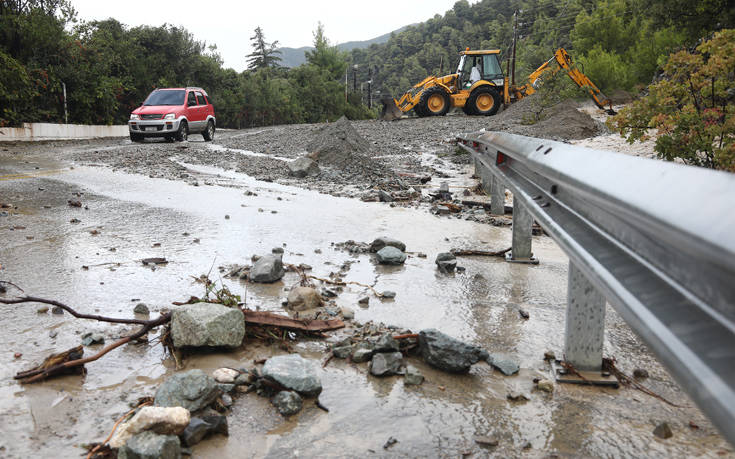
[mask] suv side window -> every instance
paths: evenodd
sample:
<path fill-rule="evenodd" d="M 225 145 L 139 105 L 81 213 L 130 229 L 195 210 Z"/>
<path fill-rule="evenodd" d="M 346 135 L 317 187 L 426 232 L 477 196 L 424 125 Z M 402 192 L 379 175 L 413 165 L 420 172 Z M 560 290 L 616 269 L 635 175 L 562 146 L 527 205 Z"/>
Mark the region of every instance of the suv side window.
<path fill-rule="evenodd" d="M 194 92 L 190 92 L 188 93 L 187 104 L 189 106 L 193 106 L 197 105 L 196 97 L 195 96 Z"/>
<path fill-rule="evenodd" d="M 199 105 L 206 105 L 207 103 L 202 93 L 200 92 L 196 92 L 196 97 Z"/>

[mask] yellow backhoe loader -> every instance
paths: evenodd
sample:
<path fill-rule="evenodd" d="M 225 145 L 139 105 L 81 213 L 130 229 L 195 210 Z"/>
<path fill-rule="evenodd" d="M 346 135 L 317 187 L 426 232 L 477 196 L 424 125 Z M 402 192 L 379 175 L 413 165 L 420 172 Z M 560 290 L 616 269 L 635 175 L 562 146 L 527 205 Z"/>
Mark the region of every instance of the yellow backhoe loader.
<path fill-rule="evenodd" d="M 529 75 L 527 83 L 518 87 L 503 73 L 499 58 L 500 50 L 467 50 L 461 52 L 456 73 L 440 77 L 430 76 L 414 86 L 397 100 L 390 97 L 382 98 L 383 108 L 381 119 L 388 120 L 399 119 L 402 114 L 413 110 L 420 117 L 445 115 L 451 107 L 462 108 L 467 115 L 495 115 L 502 104 L 508 105 L 534 93 L 545 75 L 551 76 L 563 70 L 578 86 L 586 90 L 599 108 L 613 114 L 611 102 L 599 89 L 574 63 L 570 55 L 562 48 L 558 49 L 550 59 Z"/>

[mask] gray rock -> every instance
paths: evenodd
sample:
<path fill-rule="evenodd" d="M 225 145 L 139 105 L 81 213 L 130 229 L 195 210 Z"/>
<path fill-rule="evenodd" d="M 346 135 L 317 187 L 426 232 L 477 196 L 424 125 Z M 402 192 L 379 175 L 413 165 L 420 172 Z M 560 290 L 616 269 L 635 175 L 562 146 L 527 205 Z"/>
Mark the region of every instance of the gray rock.
<path fill-rule="evenodd" d="M 138 303 L 134 308 L 134 313 L 148 315 L 150 312 L 148 306 L 144 303 Z"/>
<path fill-rule="evenodd" d="M 181 439 L 186 446 L 192 446 L 198 443 L 209 435 L 216 433 L 228 436 L 228 424 L 225 416 L 217 415 L 203 417 L 201 418 L 195 417 L 191 419 L 190 423 L 181 435 Z"/>
<path fill-rule="evenodd" d="M 392 334 L 388 333 L 381 335 L 375 343 L 374 347 L 374 351 L 379 353 L 384 352 L 395 352 L 400 350 L 399 342 L 394 339 Z"/>
<path fill-rule="evenodd" d="M 196 303 L 178 308 L 173 311 L 171 328 L 174 347 L 237 347 L 241 345 L 245 332 L 244 316 L 241 310 L 237 308 L 229 308 L 220 304 L 206 303 Z"/>
<path fill-rule="evenodd" d="M 667 422 L 660 423 L 654 430 L 653 434 L 658 437 L 663 439 L 667 439 L 673 437 L 673 433 L 670 426 Z"/>
<path fill-rule="evenodd" d="M 387 299 L 391 299 L 396 297 L 397 296 L 396 292 L 387 290 L 383 292 L 382 291 L 381 297 Z"/>
<path fill-rule="evenodd" d="M 358 300 L 358 304 L 362 305 L 364 306 L 369 304 L 369 297 L 365 296 L 366 297 L 363 297 Z"/>
<path fill-rule="evenodd" d="M 322 304 L 322 300 L 316 289 L 309 287 L 299 286 L 294 288 L 289 292 L 287 305 L 288 309 L 295 311 L 301 311 L 313 309 L 320 307 Z"/>
<path fill-rule="evenodd" d="M 420 330 L 418 339 L 419 351 L 423 359 L 431 365 L 444 371 L 460 373 L 469 371 L 470 367 L 484 356 L 483 350 L 476 346 L 470 345 L 455 339 L 434 329 Z"/>
<path fill-rule="evenodd" d="M 491 365 L 503 373 L 504 375 L 509 376 L 514 374 L 518 372 L 520 368 L 518 363 L 507 356 L 500 354 L 489 354 L 485 359 L 487 363 Z"/>
<path fill-rule="evenodd" d="M 454 271 L 457 267 L 457 263 L 455 255 L 448 252 L 437 254 L 435 262 L 440 272 L 445 273 L 450 273 Z"/>
<path fill-rule="evenodd" d="M 355 313 L 351 308 L 347 307 L 342 307 L 340 310 L 344 319 L 346 320 L 350 320 L 354 319 Z"/>
<path fill-rule="evenodd" d="M 276 254 L 269 254 L 259 258 L 252 266 L 249 275 L 250 281 L 258 283 L 272 283 L 278 281 L 284 276 L 285 272 L 283 265 L 281 256 Z"/>
<path fill-rule="evenodd" d="M 54 306 L 52 309 L 52 314 L 63 315 L 64 313 L 64 309 L 58 306 Z"/>
<path fill-rule="evenodd" d="M 393 196 L 389 193 L 385 191 L 381 190 L 378 191 L 378 197 L 379 195 L 380 202 L 393 202 L 394 200 Z"/>
<path fill-rule="evenodd" d="M 233 401 L 232 397 L 228 394 L 226 393 L 221 396 L 222 405 L 226 407 L 228 407 L 232 406 L 233 402 Z"/>
<path fill-rule="evenodd" d="M 284 249 L 281 247 L 274 247 L 276 248 L 272 248 L 271 253 L 276 255 L 281 254 L 281 255 L 284 253 Z"/>
<path fill-rule="evenodd" d="M 378 353 L 374 354 L 370 363 L 370 373 L 375 376 L 385 376 L 398 374 L 403 362 L 403 355 L 399 352 L 391 352 L 389 353 Z"/>
<path fill-rule="evenodd" d="M 281 415 L 288 416 L 298 413 L 303 408 L 303 400 L 296 392 L 290 391 L 281 391 L 270 401 L 278 410 Z"/>
<path fill-rule="evenodd" d="M 406 261 L 407 257 L 405 253 L 398 249 L 394 247 L 390 246 L 386 246 L 378 251 L 376 254 L 377 260 L 380 264 L 398 265 L 402 264 Z"/>
<path fill-rule="evenodd" d="M 192 412 L 198 411 L 213 402 L 222 392 L 213 378 L 210 377 L 200 370 L 195 369 L 176 374 L 168 378 L 157 390 L 154 401 L 154 406 L 161 406 L 170 407 L 181 406 Z"/>
<path fill-rule="evenodd" d="M 348 358 L 352 353 L 352 346 L 350 345 L 345 345 L 347 346 L 343 346 L 335 347 L 333 348 L 332 352 L 335 358 L 344 359 Z"/>
<path fill-rule="evenodd" d="M 89 332 L 82 335 L 82 345 L 87 346 L 94 344 L 104 344 L 105 340 L 103 335 L 100 333 L 95 333 Z"/>
<path fill-rule="evenodd" d="M 406 251 L 406 245 L 402 242 L 398 240 L 388 237 L 383 236 L 378 238 L 373 241 L 370 247 L 370 252 L 378 252 L 383 248 L 387 246 L 395 247 L 401 251 Z"/>
<path fill-rule="evenodd" d="M 235 385 L 234 383 L 217 383 L 217 387 L 222 391 L 220 392 L 227 393 L 232 392 L 233 389 L 234 391 Z"/>
<path fill-rule="evenodd" d="M 174 435 L 162 435 L 154 433 L 150 431 L 145 431 L 132 437 L 118 452 L 118 458 L 123 459 L 177 459 L 181 457 L 181 450 L 180 441 L 178 437 Z"/>
<path fill-rule="evenodd" d="M 268 359 L 265 364 L 262 371 L 264 376 L 280 384 L 286 388 L 293 390 L 307 396 L 316 396 L 321 392 L 322 388 L 321 382 L 314 366 L 310 361 L 303 359 L 299 354 L 292 354 L 288 355 L 275 356 Z"/>
<path fill-rule="evenodd" d="M 289 174 L 294 177 L 301 178 L 305 177 L 308 175 L 317 175 L 320 171 L 319 167 L 317 163 L 311 159 L 307 157 L 301 157 L 297 159 L 288 163 Z"/>
<path fill-rule="evenodd" d="M 554 391 L 554 386 L 552 381 L 545 379 L 541 379 L 536 383 L 537 385 L 537 389 L 544 392 L 551 393 Z"/>
<path fill-rule="evenodd" d="M 406 370 L 404 377 L 404 385 L 418 385 L 422 384 L 424 380 L 424 376 L 422 374 L 418 369 L 411 365 L 407 365 Z"/>
<path fill-rule="evenodd" d="M 353 350 L 353 351 L 351 360 L 356 363 L 361 363 L 369 361 L 372 357 L 374 353 L 372 349 L 367 348 L 363 347 L 359 347 Z"/>

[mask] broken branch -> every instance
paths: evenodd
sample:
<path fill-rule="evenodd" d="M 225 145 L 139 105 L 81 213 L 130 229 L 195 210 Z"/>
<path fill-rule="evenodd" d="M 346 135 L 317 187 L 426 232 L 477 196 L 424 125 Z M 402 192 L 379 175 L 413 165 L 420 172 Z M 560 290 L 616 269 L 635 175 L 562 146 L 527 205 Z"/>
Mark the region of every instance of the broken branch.
<path fill-rule="evenodd" d="M 70 313 L 72 315 L 77 318 L 95 320 L 105 322 L 127 324 L 145 325 L 149 323 L 149 320 L 137 319 L 114 318 L 91 314 L 87 314 L 79 313 L 69 306 L 60 302 L 32 296 L 24 296 L 7 299 L 0 298 L 0 304 L 18 304 L 32 302 L 46 304 L 59 307 Z"/>
<path fill-rule="evenodd" d="M 451 253 L 456 256 L 492 256 L 501 257 L 503 256 L 513 248 L 508 248 L 503 250 L 497 251 L 471 250 L 465 250 L 455 249 L 451 250 Z"/>

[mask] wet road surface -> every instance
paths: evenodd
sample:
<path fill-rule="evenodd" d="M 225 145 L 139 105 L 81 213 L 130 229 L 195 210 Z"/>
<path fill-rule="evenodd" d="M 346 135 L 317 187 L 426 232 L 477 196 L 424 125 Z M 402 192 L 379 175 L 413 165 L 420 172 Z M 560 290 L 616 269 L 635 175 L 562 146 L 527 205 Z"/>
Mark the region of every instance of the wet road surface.
<path fill-rule="evenodd" d="M 645 367 L 652 376 L 644 384 L 683 407 L 678 409 L 630 388 L 608 389 L 556 384 L 553 395 L 533 390 L 533 377 L 551 377 L 543 351 L 562 353 L 568 260 L 550 238 L 534 237 L 534 253 L 542 262 L 537 266 L 507 264 L 502 259 L 474 257 L 459 259 L 466 272 L 441 276 L 433 263 L 436 254 L 453 248 L 504 249 L 510 245 L 511 230 L 428 214 L 425 208 L 397 207 L 330 196 L 206 166 L 183 165 L 213 185 L 196 187 L 180 182 L 114 172 L 102 167 L 82 167 L 57 160 L 52 147 L 25 160 L 0 156 L 0 201 L 18 206 L 0 220 L 0 278 L 21 286 L 27 294 L 62 301 L 81 311 L 131 318 L 133 306 L 142 300 L 154 314 L 205 290 L 194 278 L 207 273 L 244 298 L 248 308 L 279 311 L 287 288 L 299 282 L 296 274 L 288 273 L 281 283 L 261 285 L 219 278 L 218 266 L 248 263 L 252 255 L 269 253 L 273 247 L 284 247 L 284 262 L 310 264 L 316 277 L 325 277 L 348 261 L 354 261 L 344 279 L 398 292 L 394 300 L 371 299 L 367 309 L 356 304 L 368 289 L 349 285 L 336 303 L 356 310 L 356 322 L 375 321 L 416 331 L 434 327 L 455 337 L 513 357 L 521 365 L 521 373 L 507 378 L 481 361 L 466 375 L 451 375 L 432 369 L 416 358 L 407 359 L 427 377 L 423 386 L 405 386 L 401 377 L 376 378 L 368 375 L 367 366 L 333 359 L 321 372 L 324 389 L 319 400 L 331 410 L 327 414 L 308 400 L 302 413 L 284 420 L 266 399 L 252 394 L 238 397 L 229 417 L 230 437 L 212 437 L 193 448 L 194 457 L 487 457 L 549 457 L 729 457 L 733 451 L 612 309 L 608 308 L 605 355 L 615 356 L 625 372 Z M 132 329 L 38 311 L 41 305 L 0 305 L 4 329 L 0 336 L 0 457 L 76 457 L 82 452 L 78 444 L 105 439 L 115 420 L 139 397 L 153 395 L 158 384 L 175 370 L 160 345 L 127 345 L 86 366 L 88 375 L 61 377 L 39 384 L 21 386 L 11 376 L 41 361 L 46 355 L 78 345 L 82 332 L 102 331 L 108 343 Z M 404 267 L 377 266 L 370 255 L 351 255 L 332 246 L 348 240 L 368 242 L 384 234 L 406 242 L 409 257 Z M 251 366 L 253 360 L 284 352 L 276 347 L 248 341 L 240 349 L 227 353 L 197 354 L 186 358 L 186 369 Z M 294 345 L 294 350 L 319 363 L 327 353 L 328 342 L 305 340 Z M 651 435 L 655 426 L 664 420 L 671 425 L 675 436 L 665 441 Z M 153 270 L 139 261 L 148 257 L 166 257 L 170 263 Z M 474 435 L 492 435 L 500 441 L 496 448 L 475 444 Z M 527 393 L 531 401 L 519 403 L 505 399 L 510 390 Z M 69 207 L 68 199 L 79 199 L 85 208 Z M 399 442 L 384 450 L 383 446 L 390 436 Z M 529 312 L 529 320 L 519 318 L 519 307 Z M 334 332 L 332 342 L 349 332 Z M 101 347 L 91 346 L 88 355 Z"/>

